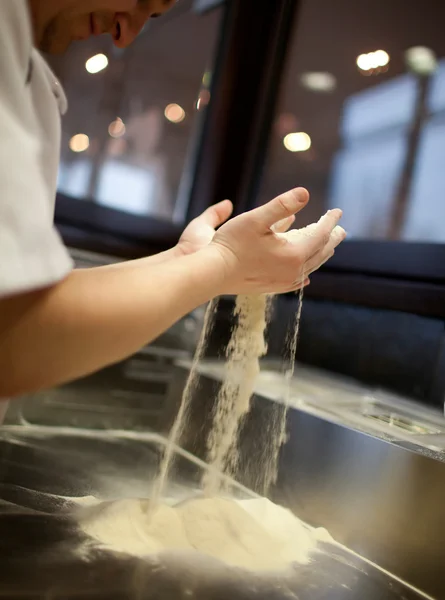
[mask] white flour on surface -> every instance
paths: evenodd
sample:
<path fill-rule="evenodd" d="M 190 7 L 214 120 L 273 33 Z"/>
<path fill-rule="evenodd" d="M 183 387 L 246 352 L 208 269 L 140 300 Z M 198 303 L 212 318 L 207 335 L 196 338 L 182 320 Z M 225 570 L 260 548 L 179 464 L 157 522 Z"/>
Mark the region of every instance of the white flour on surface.
<path fill-rule="evenodd" d="M 172 506 L 162 504 L 149 511 L 149 500 L 134 499 L 100 503 L 94 506 L 87 506 L 80 510 L 79 517 L 81 528 L 95 540 L 95 546 L 136 556 L 147 556 L 179 551 L 206 555 L 216 559 L 227 565 L 257 571 L 277 571 L 286 569 L 291 563 L 307 564 L 319 541 L 332 541 L 326 530 L 312 530 L 300 521 L 289 511 L 265 499 L 236 500 L 221 498 L 199 498 Z"/>
<path fill-rule="evenodd" d="M 100 547 L 139 556 L 158 555 L 168 552 L 184 552 L 198 553 L 219 560 L 224 564 L 254 570 L 283 570 L 293 562 L 307 563 L 319 540 L 327 541 L 331 539 L 325 530 L 312 530 L 299 521 L 291 512 L 264 499 L 237 501 L 220 497 L 222 484 L 218 473 L 236 475 L 239 464 L 238 440 L 241 427 L 250 409 L 251 399 L 260 370 L 259 359 L 266 354 L 267 346 L 265 338 L 272 298 L 266 295 L 237 296 L 234 314 L 237 320 L 226 353 L 226 375 L 217 397 L 213 417 L 213 426 L 207 441 L 208 461 L 212 467 L 203 478 L 202 485 L 206 497 L 187 501 L 173 506 L 160 503 L 172 462 L 174 446 L 178 444 L 187 421 L 189 407 L 198 379 L 198 364 L 203 356 L 207 338 L 211 330 L 216 301 L 212 302 L 208 308 L 201 338 L 154 488 L 154 498 L 143 500 L 139 499 L 119 500 L 97 504 L 84 504 L 80 510 L 80 523 L 83 530 L 93 538 Z M 287 341 L 289 365 L 285 375 L 288 387 L 285 406 L 280 408 L 267 423 L 260 441 L 265 457 L 258 466 L 263 470 L 264 492 L 276 479 L 279 451 L 286 438 L 286 416 L 290 383 L 293 373 L 302 299 L 301 290 L 295 326 Z M 277 235 L 285 236 L 291 244 L 312 233 L 313 225 L 303 229 Z"/>

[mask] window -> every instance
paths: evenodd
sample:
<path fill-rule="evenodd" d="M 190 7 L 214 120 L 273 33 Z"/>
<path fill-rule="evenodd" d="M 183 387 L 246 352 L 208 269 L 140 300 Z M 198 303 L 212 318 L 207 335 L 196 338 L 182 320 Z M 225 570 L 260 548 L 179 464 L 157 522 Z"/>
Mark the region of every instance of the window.
<path fill-rule="evenodd" d="M 73 45 L 67 55 L 50 59 L 65 88 L 70 108 L 63 120 L 63 133 L 59 191 L 78 200 L 89 201 L 139 216 L 149 216 L 168 221 L 183 222 L 187 206 L 187 194 L 181 193 L 181 181 L 194 136 L 198 136 L 200 120 L 210 99 L 211 66 L 213 62 L 223 9 L 219 6 L 201 13 L 190 0 L 183 0 L 162 18 L 149 22 L 135 43 L 125 51 L 117 50 L 106 36 Z"/>
<path fill-rule="evenodd" d="M 310 189 L 312 201 L 298 219 L 298 227 L 316 219 L 327 209 L 336 206 L 344 210 L 343 223 L 352 239 L 367 239 L 445 242 L 445 38 L 442 25 L 445 15 L 445 6 L 441 0 L 430 0 L 422 5 L 417 0 L 369 1 L 338 0 L 332 4 L 320 0 L 302 0 L 288 54 L 285 79 L 273 127 L 265 172 L 258 200 L 262 203 L 291 187 L 302 185 Z"/>

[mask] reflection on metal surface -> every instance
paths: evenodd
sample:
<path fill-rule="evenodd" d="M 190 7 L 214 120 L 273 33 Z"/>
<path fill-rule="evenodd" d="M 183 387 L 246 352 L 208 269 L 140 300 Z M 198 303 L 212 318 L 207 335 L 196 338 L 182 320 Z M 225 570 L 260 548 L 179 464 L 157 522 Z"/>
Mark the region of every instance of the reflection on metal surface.
<path fill-rule="evenodd" d="M 445 531 L 445 453 L 421 446 L 413 433 L 403 432 L 393 443 L 380 439 L 370 428 L 359 431 L 356 421 L 351 427 L 345 412 L 336 414 L 319 409 L 312 412 L 303 404 L 290 410 L 288 421 L 288 442 L 282 450 L 278 481 L 273 493 L 273 500 L 288 507 L 301 518 L 312 525 L 325 527 L 337 540 L 436 598 L 445 598 L 445 580 L 442 574 L 445 552 L 441 537 L 437 532 Z M 277 403 L 257 394 L 253 399 L 252 409 L 243 426 L 240 444 L 242 466 L 238 474 L 239 480 L 254 490 L 265 442 L 258 444 L 259 432 L 267 432 Z M 207 417 L 220 382 L 209 375 L 202 375 L 190 416 L 189 427 L 182 444 L 199 456 L 205 456 L 205 439 L 211 422 Z M 170 422 L 175 413 L 180 384 L 176 383 L 166 404 L 166 412 L 170 404 Z M 437 436 L 423 434 L 418 437 L 433 439 L 437 449 Z M 415 441 L 408 448 L 406 440 Z M 361 421 L 370 422 L 360 414 Z M 380 426 L 389 427 L 385 422 Z"/>
<path fill-rule="evenodd" d="M 393 412 L 391 413 L 375 413 L 371 412 L 367 413 L 363 413 L 364 418 L 373 419 L 385 423 L 393 427 L 403 429 L 403 430 L 413 434 L 420 434 L 424 435 L 429 434 L 436 434 L 440 432 L 440 430 L 431 428 L 426 425 L 417 422 Z"/>
<path fill-rule="evenodd" d="M 229 597 L 235 600 L 285 600 L 292 597 L 302 600 L 418 600 L 426 596 L 342 546 L 320 541 L 308 565 L 295 564 L 285 573 L 271 576 L 222 566 L 215 561 L 210 572 L 201 568 L 203 559 L 189 561 L 183 566 L 164 557 L 136 557 L 95 547 L 78 524 L 82 513 L 96 508 L 84 497 L 93 496 L 105 502 L 126 498 L 146 498 L 150 496 L 150 486 L 166 441 L 161 436 L 123 432 L 74 431 L 67 428 L 33 428 L 9 427 L 0 431 L 0 527 L 2 534 L 0 553 L 1 597 L 25 600 L 31 597 L 61 600 L 83 597 L 93 600 L 118 600 L 137 597 L 146 600 L 166 600 L 188 597 L 191 589 L 194 600 Z M 170 482 L 167 501 L 182 501 L 195 494 L 195 488 L 206 466 L 201 460 L 177 448 L 175 479 Z M 228 494 L 240 498 L 253 498 L 255 494 L 225 477 Z"/>
<path fill-rule="evenodd" d="M 289 412 L 289 439 L 281 454 L 278 483 L 272 493 L 275 501 L 290 508 L 297 516 L 312 525 L 325 527 L 338 541 L 438 599 L 445 597 L 445 581 L 441 573 L 445 555 L 439 532 L 445 531 L 445 453 L 437 450 L 445 441 L 445 435 L 404 431 L 394 444 L 374 437 L 370 429 L 363 433 L 350 426 L 346 416 L 355 412 L 362 421 L 374 423 L 362 413 L 367 406 L 377 415 L 396 413 L 401 424 L 413 423 L 433 430 L 435 421 L 414 416 L 415 407 L 408 403 L 401 409 L 390 408 L 396 401 L 388 396 L 378 402 L 375 395 L 353 393 L 354 386 L 327 384 L 320 374 L 297 369 L 297 373 L 310 389 L 321 390 L 322 381 L 335 394 L 331 409 L 339 414 L 316 408 L 309 409 L 306 404 Z M 65 517 L 54 504 L 54 496 L 94 494 L 106 499 L 121 497 L 147 497 L 150 492 L 150 481 L 158 459 L 151 442 L 163 439 L 137 430 L 152 428 L 167 433 L 176 412 L 188 370 L 170 367 L 172 376 L 166 395 L 155 396 L 153 384 L 130 380 L 127 387 L 116 369 L 78 387 L 46 393 L 39 402 L 31 399 L 22 406 L 27 427 L 6 427 L 0 430 L 0 497 L 9 502 L 13 499 L 24 511 L 36 506 L 46 516 L 44 524 L 38 515 L 32 529 L 5 529 L 6 518 L 1 511 L 10 505 L 0 503 L 0 530 L 21 540 L 25 537 L 42 557 L 39 562 L 22 563 L 31 582 L 36 580 L 36 565 L 43 566 L 44 579 L 59 570 L 58 553 L 50 540 L 64 535 L 58 528 Z M 321 600 L 392 600 L 424 597 L 344 550 L 337 552 L 332 550 L 318 557 L 307 572 L 300 572 L 299 587 L 293 590 L 301 600 L 311 600 L 315 584 Z M 196 457 L 180 451 L 176 472 L 179 480 L 173 483 L 172 493 L 180 493 L 180 483 L 189 485 L 200 480 L 194 465 L 202 465 L 213 402 L 219 383 L 214 377 L 201 375 L 186 434 L 180 443 Z M 241 467 L 237 477 L 248 488 L 256 490 L 266 443 L 258 444 L 259 432 L 263 433 L 261 440 L 267 442 L 267 431 L 278 402 L 257 395 L 240 434 Z M 12 571 L 3 577 L 8 562 L 0 556 L 0 580 L 11 583 Z M 67 426 L 132 430 L 124 432 L 74 429 Z M 114 559 L 118 568 L 120 559 L 107 555 L 102 558 L 108 566 Z M 421 448 L 417 438 L 428 438 L 433 444 Z M 74 560 L 67 571 L 77 573 L 78 565 Z M 376 421 L 377 426 L 400 430 L 384 422 Z M 14 584 L 23 583 L 23 566 Z M 21 557 L 24 549 L 17 544 L 14 548 Z M 53 517 L 49 518 L 41 506 L 47 506 Z M 54 426 L 33 427 L 29 422 Z M 45 551 L 39 546 L 50 538 Z M 270 368 L 269 384 L 275 380 Z M 346 403 L 342 390 L 349 390 Z M 34 547 L 26 536 L 35 538 Z M 242 598 L 265 598 L 247 595 Z"/>
<path fill-rule="evenodd" d="M 296 367 L 296 373 L 291 386 L 291 402 L 293 406 L 308 413 L 396 443 L 412 443 L 429 450 L 445 452 L 445 419 L 441 413 L 426 406 L 386 392 L 372 389 L 353 381 L 299 364 Z M 255 388 L 257 393 L 277 402 L 283 402 L 285 384 L 280 364 L 269 360 L 265 360 Z M 201 373 L 221 380 L 224 374 L 223 363 L 210 361 L 201 365 Z M 182 361 L 180 364 L 187 368 L 188 364 Z M 442 433 L 443 439 L 438 438 Z"/>

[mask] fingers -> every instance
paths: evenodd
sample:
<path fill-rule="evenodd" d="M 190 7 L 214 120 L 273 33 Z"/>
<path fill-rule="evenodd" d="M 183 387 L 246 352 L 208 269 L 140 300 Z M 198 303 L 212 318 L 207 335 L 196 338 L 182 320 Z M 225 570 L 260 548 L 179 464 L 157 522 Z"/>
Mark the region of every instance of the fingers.
<path fill-rule="evenodd" d="M 297 277 L 288 291 L 295 291 L 303 287 L 302 282 L 304 279 L 304 286 L 309 285 L 309 275 L 318 269 L 334 255 L 335 248 L 346 238 L 346 232 L 341 226 L 336 226 L 333 230 L 327 244 L 304 264 L 304 272 Z"/>
<path fill-rule="evenodd" d="M 288 231 L 288 230 L 294 222 L 295 220 L 295 215 L 291 215 L 291 216 L 284 219 L 274 224 L 271 228 L 275 233 L 284 233 Z"/>
<path fill-rule="evenodd" d="M 208 208 L 202 214 L 198 219 L 203 219 L 205 223 L 214 228 L 218 227 L 228 220 L 233 210 L 233 206 L 231 200 L 224 200 Z"/>
<path fill-rule="evenodd" d="M 309 197 L 308 191 L 303 188 L 296 188 L 281 195 L 264 205 L 251 211 L 250 214 L 255 220 L 261 230 L 266 231 L 271 228 L 277 223 L 286 219 L 298 212 L 307 204 Z"/>
<path fill-rule="evenodd" d="M 342 211 L 338 209 L 334 209 L 329 211 L 316 223 L 308 227 L 306 235 L 300 237 L 296 242 L 296 244 L 300 245 L 302 254 L 305 262 L 306 262 L 324 247 L 329 244 L 332 233 L 336 227 L 342 215 Z M 343 240 L 340 239 L 338 243 Z"/>
<path fill-rule="evenodd" d="M 346 232 L 341 226 L 336 226 L 331 233 L 328 243 L 320 250 L 315 254 L 306 262 L 304 267 L 305 273 L 309 274 L 318 269 L 333 256 L 335 249 L 346 237 Z"/>

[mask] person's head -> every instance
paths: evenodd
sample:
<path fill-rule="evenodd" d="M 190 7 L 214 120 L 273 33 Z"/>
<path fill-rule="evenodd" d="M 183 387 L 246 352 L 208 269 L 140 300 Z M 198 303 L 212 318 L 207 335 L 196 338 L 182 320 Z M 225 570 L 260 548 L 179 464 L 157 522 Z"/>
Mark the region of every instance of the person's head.
<path fill-rule="evenodd" d="M 149 19 L 161 15 L 172 7 L 176 0 L 28 0 L 30 6 L 35 43 L 38 48 L 48 53 L 61 53 L 65 51 L 72 41 L 86 39 L 93 35 L 98 35 L 109 33 L 118 47 L 125 47 L 132 42 Z"/>

